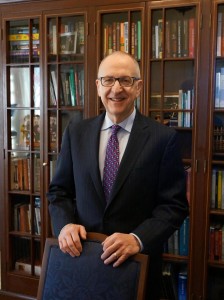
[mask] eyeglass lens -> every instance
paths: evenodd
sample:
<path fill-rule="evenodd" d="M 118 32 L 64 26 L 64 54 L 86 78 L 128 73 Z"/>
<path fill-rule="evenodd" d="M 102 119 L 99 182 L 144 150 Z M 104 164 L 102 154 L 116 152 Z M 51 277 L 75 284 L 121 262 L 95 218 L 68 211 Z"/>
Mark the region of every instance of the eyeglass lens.
<path fill-rule="evenodd" d="M 102 85 L 107 86 L 113 86 L 115 83 L 117 79 L 119 83 L 122 86 L 127 86 L 125 87 L 133 85 L 134 79 L 134 78 L 127 76 L 118 78 L 112 77 L 102 77 L 101 80 Z"/>

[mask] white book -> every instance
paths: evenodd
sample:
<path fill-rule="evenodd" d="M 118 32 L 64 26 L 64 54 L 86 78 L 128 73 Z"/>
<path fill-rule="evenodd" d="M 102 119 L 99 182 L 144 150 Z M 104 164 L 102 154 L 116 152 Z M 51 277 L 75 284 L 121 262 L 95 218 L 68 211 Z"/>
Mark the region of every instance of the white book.
<path fill-rule="evenodd" d="M 219 101 L 219 108 L 224 108 L 224 68 L 221 68 L 220 81 L 220 91 L 219 96 L 220 94 Z"/>
<path fill-rule="evenodd" d="M 155 25 L 155 58 L 159 58 L 159 30 L 158 25 Z"/>
<path fill-rule="evenodd" d="M 219 12 L 218 15 L 217 33 L 217 47 L 216 51 L 217 56 L 221 56 L 221 45 L 222 29 L 222 12 Z"/>
<path fill-rule="evenodd" d="M 124 50 L 127 54 L 129 51 L 129 34 L 128 30 L 129 30 L 128 22 L 124 22 Z"/>

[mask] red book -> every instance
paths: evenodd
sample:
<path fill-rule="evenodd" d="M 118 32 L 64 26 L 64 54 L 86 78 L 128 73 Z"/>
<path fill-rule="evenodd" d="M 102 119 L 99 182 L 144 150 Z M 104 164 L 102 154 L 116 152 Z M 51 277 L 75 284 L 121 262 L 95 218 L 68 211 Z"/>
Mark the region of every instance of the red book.
<path fill-rule="evenodd" d="M 194 18 L 190 18 L 189 21 L 189 57 L 194 57 L 195 40 L 195 20 Z"/>

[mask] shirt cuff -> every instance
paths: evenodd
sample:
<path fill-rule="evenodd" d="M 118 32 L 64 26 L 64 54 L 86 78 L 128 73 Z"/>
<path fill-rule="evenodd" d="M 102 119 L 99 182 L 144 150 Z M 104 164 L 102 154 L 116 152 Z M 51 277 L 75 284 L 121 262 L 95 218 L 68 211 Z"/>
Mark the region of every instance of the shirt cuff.
<path fill-rule="evenodd" d="M 136 238 L 139 243 L 140 247 L 140 252 L 142 252 L 144 248 L 143 245 L 142 241 L 140 239 L 136 234 L 132 233 L 129 233 L 132 235 Z"/>

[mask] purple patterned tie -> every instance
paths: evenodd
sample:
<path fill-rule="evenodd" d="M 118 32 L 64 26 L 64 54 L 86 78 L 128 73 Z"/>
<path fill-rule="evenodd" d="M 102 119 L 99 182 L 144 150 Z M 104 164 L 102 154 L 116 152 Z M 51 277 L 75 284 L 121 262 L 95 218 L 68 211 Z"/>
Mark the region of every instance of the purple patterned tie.
<path fill-rule="evenodd" d="M 107 145 L 105 161 L 104 166 L 103 183 L 103 187 L 106 199 L 107 201 L 109 198 L 110 194 L 113 184 L 115 180 L 119 165 L 119 144 L 117 136 L 118 129 L 122 128 L 118 125 L 113 125 L 112 128 L 112 133 Z"/>

